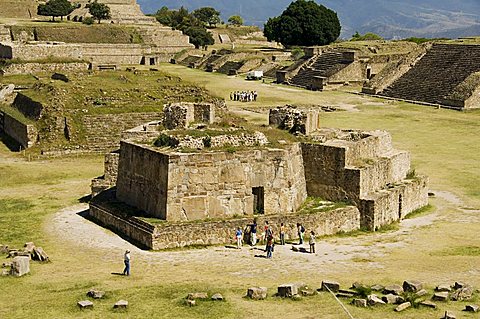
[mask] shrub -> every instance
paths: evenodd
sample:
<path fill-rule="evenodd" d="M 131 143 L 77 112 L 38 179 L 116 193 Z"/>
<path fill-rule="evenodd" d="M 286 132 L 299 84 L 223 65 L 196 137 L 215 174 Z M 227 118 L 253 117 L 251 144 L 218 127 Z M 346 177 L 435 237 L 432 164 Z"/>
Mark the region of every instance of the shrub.
<path fill-rule="evenodd" d="M 95 22 L 93 17 L 87 17 L 83 19 L 82 23 L 87 25 L 91 25 L 95 23 L 93 22 Z"/>

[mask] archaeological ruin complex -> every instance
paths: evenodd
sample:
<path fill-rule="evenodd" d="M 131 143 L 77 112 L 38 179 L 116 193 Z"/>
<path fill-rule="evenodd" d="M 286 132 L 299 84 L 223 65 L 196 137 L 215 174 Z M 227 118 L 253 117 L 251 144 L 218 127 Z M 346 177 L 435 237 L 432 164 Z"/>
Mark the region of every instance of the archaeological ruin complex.
<path fill-rule="evenodd" d="M 399 61 L 389 65 L 381 72 L 364 86 L 362 91 L 365 93 L 403 100 L 439 105 L 459 109 L 480 108 L 480 45 L 472 44 L 447 44 L 437 43 L 423 46 L 420 50 L 414 51 Z"/>
<path fill-rule="evenodd" d="M 271 148 L 267 137 L 261 132 L 243 132 L 239 127 L 216 132 L 204 127 L 196 131 L 209 133 L 199 137 L 180 135 L 178 130 L 163 131 L 155 143 L 151 144 L 150 133 L 143 141 L 140 135 L 121 141 L 120 151 L 107 155 L 105 176 L 93 181 L 96 195 L 91 202 L 90 213 L 93 218 L 110 228 L 127 236 L 133 241 L 151 249 L 186 246 L 196 244 L 210 244 L 229 243 L 233 227 L 244 227 L 255 216 L 260 220 L 271 220 L 276 228 L 281 221 L 288 225 L 290 239 L 295 237 L 295 224 L 300 221 L 320 235 L 363 228 L 373 230 L 403 218 L 409 213 L 426 205 L 428 201 L 426 178 L 411 173 L 409 153 L 393 149 L 390 135 L 383 131 L 354 131 L 318 128 L 318 111 L 285 107 L 271 110 L 271 126 L 294 131 L 309 131 L 309 141 L 297 142 L 286 142 Z M 297 213 L 308 197 L 318 197 L 329 201 L 346 203 L 343 208 L 315 213 Z M 187 151 L 199 143 L 204 145 L 198 151 Z M 195 113 L 195 106 L 179 106 L 185 108 Z M 233 151 L 227 150 L 234 146 L 241 147 Z M 187 143 L 182 152 L 181 142 Z M 177 116 L 188 112 L 176 112 Z M 166 108 L 167 112 L 172 112 L 172 108 Z M 183 121 L 181 129 L 186 129 Z"/>

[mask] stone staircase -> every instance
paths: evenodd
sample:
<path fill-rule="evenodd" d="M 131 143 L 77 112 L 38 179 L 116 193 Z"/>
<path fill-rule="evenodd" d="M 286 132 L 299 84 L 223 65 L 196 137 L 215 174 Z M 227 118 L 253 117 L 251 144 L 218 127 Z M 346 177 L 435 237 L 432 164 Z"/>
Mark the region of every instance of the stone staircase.
<path fill-rule="evenodd" d="M 342 69 L 349 65 L 352 62 L 345 62 L 342 52 L 325 52 L 308 61 L 308 62 L 301 67 L 297 74 L 288 80 L 288 84 L 295 86 L 306 88 L 310 88 L 312 85 L 312 80 L 313 76 L 319 76 L 328 78 L 338 72 Z"/>
<path fill-rule="evenodd" d="M 118 148 L 123 131 L 143 124 L 151 121 L 158 120 L 163 118 L 163 112 L 151 112 L 149 113 L 130 113 L 120 114 L 88 115 L 83 117 L 83 124 L 86 142 L 84 148 L 90 151 L 110 151 Z"/>
<path fill-rule="evenodd" d="M 8 42 L 12 41 L 11 35 L 10 33 L 10 29 L 7 27 L 3 25 L 0 25 L 0 43 L 3 42 Z"/>
<path fill-rule="evenodd" d="M 243 62 L 229 61 L 228 61 L 222 65 L 217 71 L 217 72 L 225 74 L 230 74 L 231 71 L 229 70 L 233 70 L 238 71 L 244 64 Z"/>
<path fill-rule="evenodd" d="M 189 55 L 184 59 L 179 62 L 179 64 L 185 66 L 190 67 L 188 66 L 194 65 L 196 66 L 198 62 L 202 60 L 204 58 L 200 56 Z"/>
<path fill-rule="evenodd" d="M 162 26 L 155 21 L 155 25 L 137 25 L 136 29 L 141 36 L 145 44 L 152 45 L 159 47 L 186 48 L 193 48 L 193 45 L 189 43 L 189 37 L 184 35 L 181 31 L 173 30 L 169 27 Z"/>
<path fill-rule="evenodd" d="M 473 73 L 480 71 L 480 45 L 476 45 L 434 44 L 430 50 L 407 72 L 379 94 L 380 95 L 395 98 L 438 104 L 448 105 L 446 98 L 454 89 Z"/>

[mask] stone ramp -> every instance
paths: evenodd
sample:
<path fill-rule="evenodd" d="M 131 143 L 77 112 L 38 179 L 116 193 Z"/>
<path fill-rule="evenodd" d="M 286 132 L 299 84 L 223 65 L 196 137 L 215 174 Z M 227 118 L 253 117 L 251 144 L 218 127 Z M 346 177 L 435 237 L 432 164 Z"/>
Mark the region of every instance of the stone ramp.
<path fill-rule="evenodd" d="M 379 94 L 383 96 L 395 98 L 436 104 L 457 106 L 448 101 L 448 95 L 452 93 L 456 87 L 468 78 L 472 74 L 480 71 L 480 45 L 446 44 L 434 44 L 430 50 L 407 72 Z"/>

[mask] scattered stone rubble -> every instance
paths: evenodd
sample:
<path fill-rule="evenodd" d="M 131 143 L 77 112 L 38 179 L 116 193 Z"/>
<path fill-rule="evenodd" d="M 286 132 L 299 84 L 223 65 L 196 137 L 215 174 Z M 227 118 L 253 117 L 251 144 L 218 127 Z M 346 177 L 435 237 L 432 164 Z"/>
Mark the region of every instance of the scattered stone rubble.
<path fill-rule="evenodd" d="M 7 258 L 12 258 L 12 262 L 3 262 L 2 267 L 1 275 L 6 276 L 10 275 L 12 276 L 19 277 L 29 273 L 30 271 L 30 260 L 34 260 L 44 262 L 49 261 L 49 257 L 41 247 L 36 247 L 33 242 L 27 242 L 24 246 L 23 250 L 15 249 L 11 249 L 6 245 L 0 245 L 0 254 L 7 254 Z"/>
<path fill-rule="evenodd" d="M 336 297 L 351 299 L 350 304 L 357 307 L 374 307 L 388 305 L 395 305 L 394 312 L 401 312 L 414 307 L 424 307 L 436 309 L 438 305 L 427 298 L 429 293 L 425 288 L 424 283 L 414 280 L 405 280 L 402 285 L 389 285 L 385 287 L 377 284 L 372 286 L 368 286 L 358 282 L 355 282 L 350 289 L 341 289 L 340 283 L 329 280 L 324 280 L 321 284 L 321 289 L 313 290 L 303 283 L 289 283 L 278 286 L 275 296 L 283 298 L 290 298 L 295 300 L 314 295 L 318 292 L 336 293 Z M 443 284 L 437 286 L 431 299 L 442 301 L 452 300 L 453 301 L 466 299 L 453 299 L 453 296 L 472 299 L 475 291 L 471 285 L 459 282 L 455 282 L 453 285 Z M 253 300 L 262 300 L 267 298 L 267 288 L 263 287 L 252 287 L 247 290 L 246 297 Z M 476 313 L 480 311 L 480 306 L 471 304 L 464 307 L 463 311 Z M 454 314 L 447 310 L 442 318 L 456 318 Z M 196 293 L 201 297 L 208 298 L 207 294 Z M 193 294 L 189 294 L 187 300 L 193 298 Z M 384 295 L 371 293 L 373 290 Z"/>

